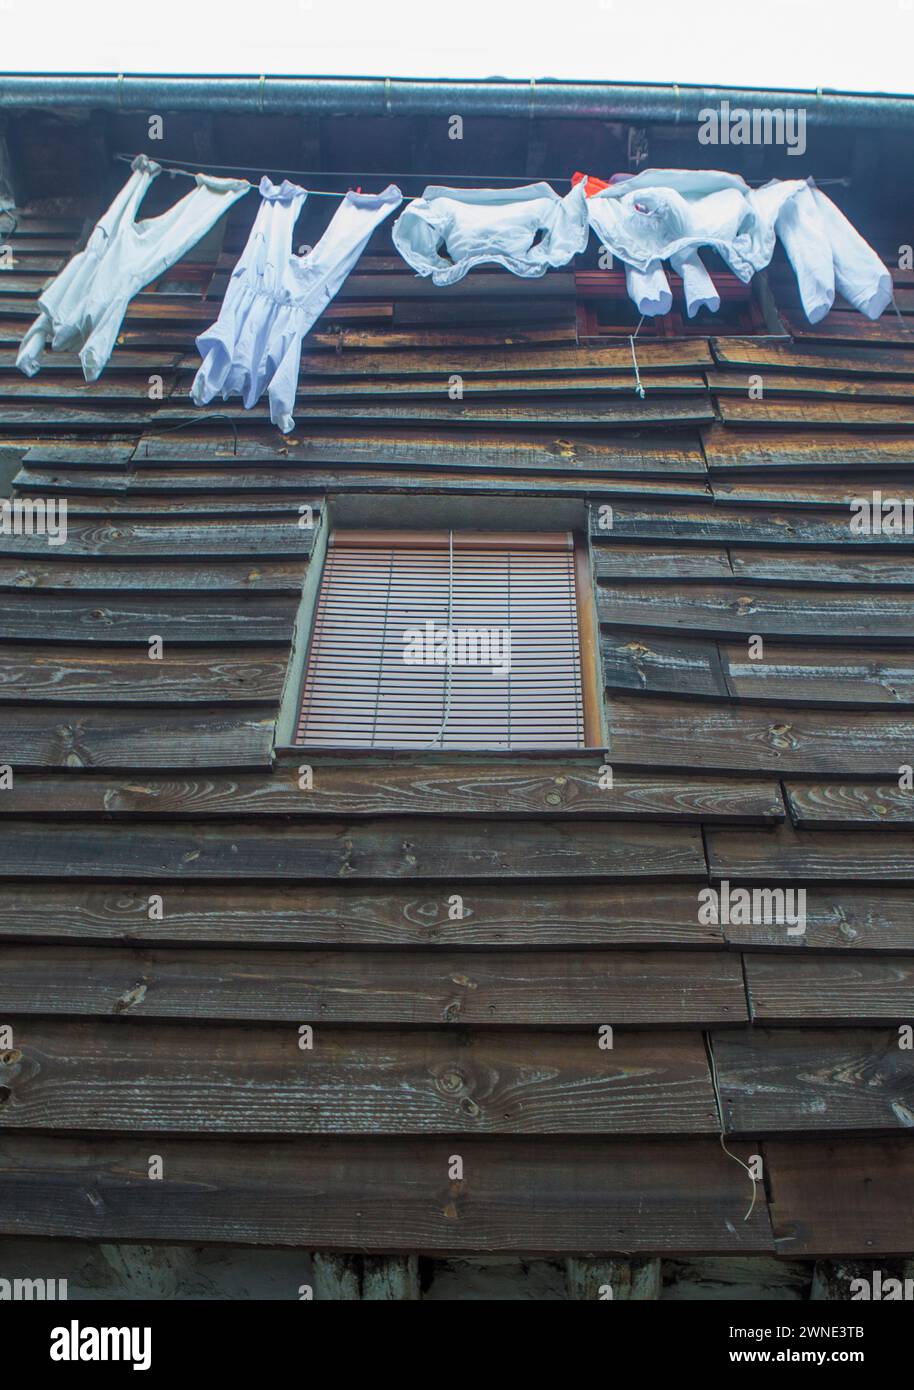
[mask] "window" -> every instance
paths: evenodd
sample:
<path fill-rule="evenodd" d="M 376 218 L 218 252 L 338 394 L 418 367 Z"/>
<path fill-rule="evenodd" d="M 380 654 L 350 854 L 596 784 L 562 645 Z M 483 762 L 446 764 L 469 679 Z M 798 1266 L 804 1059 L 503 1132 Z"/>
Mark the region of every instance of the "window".
<path fill-rule="evenodd" d="M 332 532 L 317 600 L 297 729 L 297 744 L 362 748 L 447 749 L 569 749 L 600 742 L 593 732 L 595 679 L 582 679 L 581 607 L 587 572 L 571 532 L 505 534 L 464 531 L 343 531 Z M 591 632 L 589 613 L 582 625 Z"/>

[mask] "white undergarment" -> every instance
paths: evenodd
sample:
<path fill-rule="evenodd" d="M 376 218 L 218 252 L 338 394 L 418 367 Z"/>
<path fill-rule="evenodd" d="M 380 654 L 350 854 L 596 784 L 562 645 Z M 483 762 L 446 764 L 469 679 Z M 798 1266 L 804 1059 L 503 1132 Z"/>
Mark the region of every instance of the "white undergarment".
<path fill-rule="evenodd" d="M 562 199 L 546 182 L 504 190 L 482 189 L 466 190 L 429 186 L 422 197 L 411 202 L 394 224 L 392 235 L 395 246 L 408 264 L 422 276 L 430 276 L 439 287 L 457 283 L 476 265 L 493 262 L 524 278 L 540 277 L 550 268 L 561 267 L 586 248 L 589 232 L 585 189 L 579 185 Z"/>
<path fill-rule="evenodd" d="M 131 175 L 93 231 L 86 246 L 42 292 L 38 300 L 40 313 L 22 340 L 15 364 L 29 377 L 38 373 L 48 340 L 54 349 L 78 349 L 85 381 L 96 381 L 111 356 L 129 302 L 138 292 L 174 264 L 206 234 L 222 214 L 251 187 L 247 181 L 196 175 L 196 186 L 178 202 L 157 217 L 138 222 L 135 216 L 151 183 L 161 172 L 160 166 L 142 154 L 133 161 Z"/>

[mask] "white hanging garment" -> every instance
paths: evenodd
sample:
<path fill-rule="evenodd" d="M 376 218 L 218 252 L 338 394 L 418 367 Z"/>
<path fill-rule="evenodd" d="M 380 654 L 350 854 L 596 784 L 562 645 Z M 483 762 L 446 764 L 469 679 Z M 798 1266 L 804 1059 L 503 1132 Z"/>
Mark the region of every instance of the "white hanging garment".
<path fill-rule="evenodd" d="M 805 185 L 800 180 L 780 183 L 761 200 L 740 176 L 719 171 L 649 170 L 617 182 L 593 194 L 588 201 L 589 222 L 604 245 L 625 262 L 643 270 L 654 260 L 665 260 L 707 245 L 714 248 L 744 283 L 769 262 L 775 246 L 775 222 L 782 203 Z"/>
<path fill-rule="evenodd" d="M 773 181 L 754 190 L 740 176 L 717 171 L 649 170 L 602 187 L 587 200 L 590 223 L 605 247 L 630 268 L 655 277 L 660 263 L 668 258 L 683 280 L 688 312 L 692 316 L 703 303 L 716 310 L 720 300 L 697 253 L 700 246 L 712 247 L 744 283 L 770 263 L 779 236 L 797 274 L 804 311 L 813 323 L 830 310 L 836 287 L 852 305 L 871 318 L 878 318 L 892 298 L 891 273 L 843 214 L 810 180 Z M 664 296 L 648 294 L 639 277 L 627 275 L 628 289 L 642 314 L 663 312 Z"/>
<path fill-rule="evenodd" d="M 691 250 L 674 253 L 670 258 L 671 265 L 682 280 L 688 316 L 693 318 L 701 307 L 706 307 L 712 312 L 718 312 L 720 305 L 720 297 L 708 272 L 701 259 L 697 250 Z"/>
<path fill-rule="evenodd" d="M 806 317 L 812 323 L 818 323 L 832 308 L 835 294 L 835 281 L 833 252 L 823 221 L 810 187 L 806 186 L 782 207 L 777 220 L 777 233 L 797 278 L 801 302 Z"/>
<path fill-rule="evenodd" d="M 836 289 L 853 307 L 870 319 L 877 319 L 892 301 L 893 287 L 891 274 L 876 253 L 834 203 L 810 180 L 799 197 L 785 206 L 778 219 L 777 231 L 797 275 L 803 308 L 811 322 L 818 322 L 831 307 Z"/>
<path fill-rule="evenodd" d="M 342 199 L 322 238 L 308 255 L 294 255 L 292 247 L 293 228 L 308 196 L 305 189 L 286 181 L 277 186 L 265 177 L 260 186 L 262 201 L 244 251 L 234 268 L 217 321 L 196 339 L 202 362 L 191 388 L 192 399 L 201 406 L 220 394 L 223 399 L 239 395 L 246 410 L 253 406 L 267 389 L 272 422 L 285 434 L 294 428 L 293 412 L 299 376 L 302 339 L 340 289 L 375 228 L 403 201 L 401 191 L 392 184 L 377 196 L 348 192 Z"/>
<path fill-rule="evenodd" d="M 132 174 L 93 230 L 87 245 L 41 293 L 38 300 L 40 315 L 24 335 L 15 364 L 29 377 L 40 370 L 42 355 L 49 339 L 54 349 L 78 349 L 85 381 L 96 381 L 109 359 L 131 298 L 176 262 L 205 235 L 223 213 L 251 187 L 247 181 L 196 175 L 196 186 L 178 202 L 159 216 L 138 223 L 135 216 L 151 183 L 161 171 L 160 166 L 142 154 L 132 162 Z"/>
<path fill-rule="evenodd" d="M 549 268 L 561 267 L 586 248 L 589 232 L 585 190 L 580 184 L 562 199 L 546 182 L 504 190 L 482 189 L 466 190 L 435 186 L 427 187 L 422 197 L 411 202 L 393 225 L 393 242 L 407 263 L 421 276 L 431 276 L 434 285 L 447 286 L 461 280 L 476 264 L 495 263 L 523 278 L 541 277 Z"/>
<path fill-rule="evenodd" d="M 672 295 L 667 277 L 659 260 L 649 263 L 647 270 L 640 270 L 628 264 L 625 265 L 626 285 L 630 297 L 642 316 L 654 316 L 668 313 L 672 306 Z"/>

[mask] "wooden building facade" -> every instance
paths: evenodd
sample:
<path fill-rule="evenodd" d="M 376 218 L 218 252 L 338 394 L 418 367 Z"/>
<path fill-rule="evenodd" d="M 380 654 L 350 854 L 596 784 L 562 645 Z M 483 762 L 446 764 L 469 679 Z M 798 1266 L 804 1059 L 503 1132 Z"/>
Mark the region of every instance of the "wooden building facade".
<path fill-rule="evenodd" d="M 914 1251 L 914 535 L 850 527 L 852 499 L 910 497 L 914 485 L 914 271 L 904 267 L 905 217 L 876 156 L 895 157 L 877 132 L 811 142 L 807 173 L 851 179 L 833 191 L 894 269 L 898 312 L 872 324 L 840 305 L 814 329 L 803 320 L 786 261 L 747 287 L 711 267 L 724 289 L 721 315 L 645 323 L 633 342 L 645 396 L 635 394 L 632 335 L 637 323 L 617 270 L 600 270 L 593 252 L 566 269 L 524 282 L 496 269 L 437 290 L 399 261 L 383 228 L 305 344 L 294 433 L 278 434 L 263 407 L 193 406 L 194 338 L 214 317 L 257 197 L 245 198 L 199 249 L 132 303 L 117 349 L 100 381 L 88 386 L 67 353 L 27 380 L 13 366 L 40 287 L 70 256 L 126 171 L 111 155 L 146 149 L 144 117 L 10 116 L 3 136 L 19 204 L 0 273 L 0 454 L 12 498 L 67 501 L 67 536 L 0 534 L 0 1253 L 5 1240 L 64 1239 L 116 1246 L 221 1244 L 311 1251 L 321 1296 L 419 1296 L 418 1259 L 566 1260 L 569 1296 L 663 1297 L 674 1265 L 777 1286 L 845 1292 L 834 1261 L 895 1269 Z M 586 560 L 578 637 L 599 713 L 583 747 L 512 750 L 309 747 L 295 744 L 301 686 L 327 544 L 336 528 L 572 534 Z M 410 195 L 426 173 L 521 171 L 528 178 L 626 167 L 629 132 L 592 121 L 487 121 L 459 148 L 427 122 L 167 117 L 161 158 L 259 170 L 356 171 L 367 188 L 400 176 Z M 707 921 L 702 890 L 805 890 L 807 923 Z M 651 131 L 650 164 L 714 162 L 679 130 Z M 726 166 L 757 177 L 795 171 L 758 149 Z"/>

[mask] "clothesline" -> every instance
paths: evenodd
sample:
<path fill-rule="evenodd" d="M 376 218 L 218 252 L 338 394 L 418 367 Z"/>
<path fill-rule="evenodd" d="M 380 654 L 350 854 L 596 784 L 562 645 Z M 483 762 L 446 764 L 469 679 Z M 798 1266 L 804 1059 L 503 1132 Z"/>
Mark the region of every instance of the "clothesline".
<path fill-rule="evenodd" d="M 277 167 L 274 172 L 298 178 L 340 178 L 364 180 L 368 178 L 386 178 L 399 180 L 416 179 L 424 182 L 451 183 L 455 180 L 487 184 L 503 182 L 515 186 L 529 182 L 532 178 L 553 184 L 572 184 L 569 176 L 476 174 L 450 172 L 442 174 L 412 172 L 396 174 L 369 174 L 352 170 L 281 170 Z M 213 163 L 200 164 L 196 170 L 185 168 L 178 163 L 156 158 L 164 173 L 196 179 L 198 172 L 207 172 L 243 175 L 250 172 L 252 165 L 238 166 Z M 813 179 L 818 186 L 835 185 L 850 187 L 851 181 L 849 176 Z M 308 188 L 309 195 L 342 198 L 346 193 L 333 190 L 320 190 Z M 137 158 L 136 154 L 117 152 L 113 159 L 130 164 Z M 763 179 L 747 179 L 748 184 L 760 185 L 768 181 Z"/>
<path fill-rule="evenodd" d="M 198 172 L 209 171 L 220 172 L 244 172 L 246 166 L 233 166 L 213 164 L 207 164 L 194 171 L 156 159 L 163 172 L 171 176 L 181 176 L 196 179 Z M 335 191 L 308 189 L 309 196 L 322 196 L 338 198 L 343 198 L 346 194 Z M 138 156 L 118 153 L 113 157 L 117 160 L 131 164 Z M 286 171 L 305 178 L 310 176 L 307 171 Z M 250 187 L 254 186 L 250 180 L 243 179 Z"/>
<path fill-rule="evenodd" d="M 891 271 L 831 199 L 811 179 L 775 180 L 751 188 L 741 176 L 718 170 L 650 169 L 610 181 L 575 172 L 564 195 L 544 180 L 506 188 L 428 186 L 403 209 L 391 226 L 392 244 L 412 270 L 440 288 L 455 284 L 477 265 L 495 266 L 529 280 L 566 265 L 586 250 L 591 233 L 624 267 L 627 292 L 642 317 L 629 339 L 635 393 L 645 396 L 635 345 L 644 318 L 669 312 L 674 301 L 664 262 L 680 276 L 687 315 L 720 309 L 720 294 L 699 252 L 709 247 L 744 284 L 768 265 L 779 241 L 795 273 L 801 306 L 811 324 L 828 314 L 837 294 L 873 321 L 893 302 Z M 303 339 L 341 288 L 376 230 L 405 200 L 395 183 L 378 192 L 313 190 L 339 202 L 316 246 L 294 250 L 294 229 L 310 191 L 286 177 L 278 185 L 265 176 L 252 228 L 229 280 L 217 319 L 196 340 L 202 361 L 189 393 L 197 406 L 240 396 L 248 410 L 266 393 L 272 421 L 287 436 L 293 429 Z M 15 362 L 28 377 L 38 372 L 46 346 L 78 350 L 86 382 L 96 381 L 109 358 L 131 299 L 197 244 L 232 205 L 257 187 L 235 166 L 213 165 L 209 174 L 177 163 L 118 153 L 114 158 L 131 164 L 131 174 L 93 230 L 87 244 L 39 294 L 39 315 L 23 337 Z M 195 185 L 162 213 L 137 222 L 144 195 L 162 173 L 186 177 Z M 366 175 L 325 170 L 323 176 L 365 182 Z"/>

